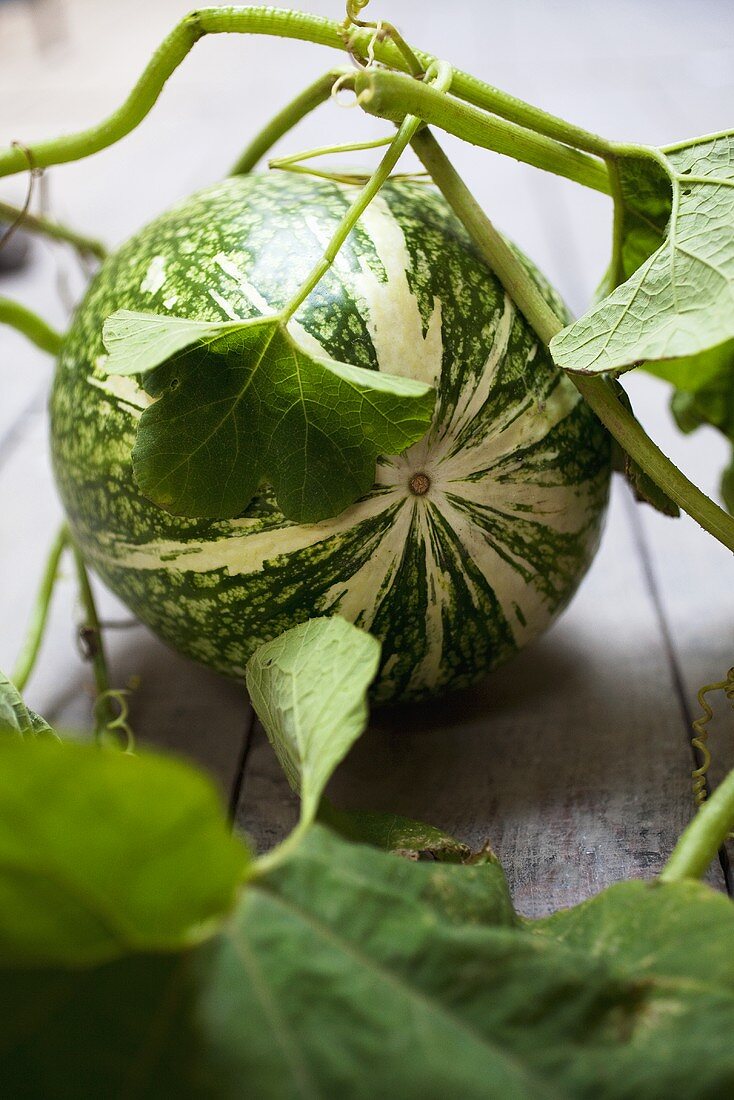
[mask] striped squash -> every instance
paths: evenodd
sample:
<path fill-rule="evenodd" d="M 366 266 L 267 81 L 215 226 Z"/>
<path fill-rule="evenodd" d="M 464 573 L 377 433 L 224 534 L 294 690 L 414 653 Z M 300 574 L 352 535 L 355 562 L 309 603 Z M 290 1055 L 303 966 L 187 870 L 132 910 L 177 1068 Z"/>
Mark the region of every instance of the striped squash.
<path fill-rule="evenodd" d="M 354 194 L 348 186 L 286 174 L 227 180 L 186 200 L 145 228 L 105 263 L 80 307 L 62 349 L 52 395 L 52 447 L 56 476 L 73 531 L 92 567 L 137 615 L 179 651 L 236 678 L 255 647 L 305 618 L 338 613 L 375 633 L 383 642 L 382 666 L 374 693 L 378 700 L 415 699 L 468 684 L 509 657 L 546 627 L 572 596 L 597 547 L 609 485 L 609 447 L 605 433 L 566 378 L 559 373 L 439 195 L 422 185 L 392 182 L 369 208 L 322 282 L 292 322 L 305 343 L 345 362 L 429 381 L 439 389 L 435 419 L 428 436 L 401 456 L 380 460 L 373 492 L 337 517 L 316 525 L 292 525 L 280 515 L 265 487 L 240 519 L 221 522 L 174 518 L 144 499 L 133 482 L 130 459 L 137 421 L 149 399 L 131 378 L 107 377 L 100 370 L 102 321 L 120 307 L 214 320 L 249 317 L 281 307 L 307 275 Z"/>

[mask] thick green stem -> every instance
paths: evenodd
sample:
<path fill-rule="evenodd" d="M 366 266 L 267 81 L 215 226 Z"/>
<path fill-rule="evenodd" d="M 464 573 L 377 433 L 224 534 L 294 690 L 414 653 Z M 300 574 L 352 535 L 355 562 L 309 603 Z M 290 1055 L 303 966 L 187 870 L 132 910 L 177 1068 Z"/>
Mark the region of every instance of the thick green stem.
<path fill-rule="evenodd" d="M 231 170 L 231 175 L 241 175 L 248 174 L 279 140 L 305 117 L 319 106 L 330 98 L 335 81 L 350 69 L 336 68 L 324 74 L 308 87 L 272 119 L 268 123 L 245 149 Z"/>
<path fill-rule="evenodd" d="M 82 554 L 76 545 L 71 542 L 78 582 L 80 599 L 84 613 L 84 621 L 81 625 L 82 636 L 94 674 L 97 700 L 94 709 L 95 719 L 95 735 L 99 738 L 114 716 L 109 700 L 110 684 L 103 635 L 89 576 Z"/>
<path fill-rule="evenodd" d="M 659 878 L 664 882 L 674 882 L 689 879 L 700 879 L 704 874 L 734 826 L 734 769 L 702 805 L 678 841 Z"/>
<path fill-rule="evenodd" d="M 564 326 L 543 297 L 538 287 L 514 252 L 484 213 L 430 132 L 424 129 L 413 140 L 413 148 L 515 303 L 531 324 L 542 341 L 547 344 Z M 569 373 L 569 377 L 610 433 L 630 456 L 675 503 L 725 546 L 734 552 L 734 519 L 706 496 L 660 451 L 631 413 L 621 405 L 603 378 Z"/>
<path fill-rule="evenodd" d="M 611 160 L 608 164 L 608 171 L 614 207 L 612 242 L 612 255 L 608 275 L 612 288 L 624 281 L 623 258 L 623 251 L 625 236 L 625 204 L 618 164 Z"/>
<path fill-rule="evenodd" d="M 359 104 L 368 114 L 398 122 L 407 112 L 468 142 L 564 177 L 606 194 L 610 193 L 609 173 L 604 162 L 563 144 L 480 110 L 423 83 L 401 74 L 377 70 L 370 70 L 356 76 L 355 83 Z"/>
<path fill-rule="evenodd" d="M 79 233 L 50 219 L 26 212 L 5 202 L 0 201 L 0 220 L 12 225 L 17 222 L 21 223 L 24 230 L 69 243 L 82 255 L 90 255 L 103 260 L 107 254 L 105 246 L 99 241 Z"/>
<path fill-rule="evenodd" d="M 345 29 L 358 28 L 369 28 L 374 32 L 373 47 L 380 40 L 388 38 L 394 43 L 403 58 L 409 73 L 413 76 L 421 77 L 423 73 L 423 67 L 413 50 L 394 25 L 383 20 L 376 22 L 364 21 L 359 18 L 359 12 L 368 5 L 369 0 L 347 0 L 347 14 L 344 24 Z"/>
<path fill-rule="evenodd" d="M 296 11 L 258 7 L 205 8 L 187 15 L 162 43 L 122 106 L 97 125 L 70 135 L 41 142 L 23 149 L 12 146 L 0 151 L 0 177 L 27 170 L 30 156 L 34 165 L 39 168 L 81 159 L 110 146 L 134 129 L 152 109 L 168 79 L 199 39 L 208 34 L 227 33 L 272 35 L 311 42 L 344 51 L 346 36 L 353 55 L 366 60 L 372 45 L 377 60 L 402 71 L 409 69 L 405 57 L 389 38 L 375 41 L 374 33 L 367 28 L 347 32 L 342 24 Z M 554 117 L 465 73 L 456 72 L 451 90 L 459 98 L 571 146 L 602 157 L 613 155 L 617 147 L 597 136 Z M 436 59 L 416 49 L 415 54 L 426 71 Z"/>
<path fill-rule="evenodd" d="M 99 124 L 73 134 L 27 146 L 27 152 L 17 146 L 0 150 L 0 177 L 27 170 L 29 152 L 35 166 L 39 168 L 77 160 L 109 147 L 134 129 L 152 109 L 168 79 L 199 40 L 207 34 L 231 33 L 269 35 L 307 41 L 344 51 L 345 30 L 339 23 L 297 11 L 255 7 L 204 8 L 185 16 L 161 44 L 123 104 Z M 367 31 L 356 34 L 353 50 L 364 57 L 370 36 Z M 378 46 L 378 56 L 387 53 L 401 63 L 401 55 L 390 42 Z"/>
<path fill-rule="evenodd" d="M 69 543 L 69 528 L 64 524 L 57 533 L 48 556 L 41 583 L 32 611 L 29 628 L 14 669 L 12 680 L 20 692 L 24 690 L 34 669 L 45 631 L 61 558 Z"/>
<path fill-rule="evenodd" d="M 0 298 L 0 323 L 6 324 L 20 332 L 42 350 L 54 356 L 58 354 L 62 343 L 63 337 L 37 315 L 20 304 L 5 298 Z"/>
<path fill-rule="evenodd" d="M 476 78 L 469 74 L 457 70 L 451 92 L 465 101 L 510 121 L 585 152 L 605 158 L 615 153 L 617 144 L 555 116 Z"/>

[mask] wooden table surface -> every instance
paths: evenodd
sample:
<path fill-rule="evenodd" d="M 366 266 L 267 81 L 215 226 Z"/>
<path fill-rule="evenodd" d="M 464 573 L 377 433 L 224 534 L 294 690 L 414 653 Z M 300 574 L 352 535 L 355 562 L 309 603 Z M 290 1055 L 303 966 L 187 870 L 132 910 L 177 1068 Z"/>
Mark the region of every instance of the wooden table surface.
<path fill-rule="evenodd" d="M 733 662 L 734 580 L 730 555 L 686 518 L 674 522 L 633 504 L 623 484 L 616 484 L 601 551 L 569 610 L 545 636 L 475 689 L 428 705 L 382 711 L 333 780 L 331 795 L 342 806 L 392 810 L 434 822 L 477 847 L 489 839 L 505 865 L 518 908 L 531 916 L 581 899 L 623 876 L 649 876 L 657 872 L 692 812 L 690 726 L 698 686 L 722 677 Z M 734 125 L 734 6 L 726 0 L 652 0 L 591 5 L 575 0 L 490 5 L 479 0 L 373 0 L 374 11 L 396 21 L 412 40 L 518 95 L 609 136 L 661 143 Z M 50 209 L 58 217 L 115 244 L 174 200 L 224 174 L 255 128 L 335 59 L 325 51 L 305 44 L 226 37 L 201 42 L 171 81 L 154 113 L 126 141 L 85 163 L 54 169 L 47 174 Z M 179 2 L 56 0 L 31 3 L 0 2 L 0 142 L 36 140 L 94 122 L 120 102 L 157 43 L 189 5 Z M 128 623 L 108 633 L 115 686 L 140 678 L 131 706 L 139 740 L 187 754 L 214 772 L 238 824 L 261 849 L 280 839 L 295 817 L 294 799 L 240 688 L 170 652 L 107 594 L 100 592 L 104 617 Z M 61 517 L 48 463 L 45 404 L 52 365 L 9 329 L 0 332 L 0 667 L 11 670 L 24 632 L 46 552 Z M 576 311 L 583 310 L 604 267 L 610 241 L 610 204 L 602 197 L 512 162 L 446 140 L 458 165 L 493 218 L 543 267 Z M 26 694 L 30 705 L 67 729 L 89 726 L 91 678 L 75 647 L 75 588 L 68 566 L 58 590 L 41 660 Z M 712 430 L 680 437 L 666 412 L 666 386 L 644 376 L 629 381 L 636 408 L 658 442 L 707 492 L 714 492 L 727 449 Z M 0 294 L 18 298 L 61 326 L 84 283 L 73 256 L 37 241 L 28 268 L 0 278 Z M 381 124 L 329 104 L 283 144 L 290 149 L 378 134 Z M 713 734 L 714 778 L 734 762 L 731 715 L 720 705 Z M 341 0 L 309 0 L 308 9 L 341 19 Z M 1 180 L 0 199 L 21 200 L 25 180 Z M 711 869 L 711 882 L 726 889 L 727 861 Z"/>

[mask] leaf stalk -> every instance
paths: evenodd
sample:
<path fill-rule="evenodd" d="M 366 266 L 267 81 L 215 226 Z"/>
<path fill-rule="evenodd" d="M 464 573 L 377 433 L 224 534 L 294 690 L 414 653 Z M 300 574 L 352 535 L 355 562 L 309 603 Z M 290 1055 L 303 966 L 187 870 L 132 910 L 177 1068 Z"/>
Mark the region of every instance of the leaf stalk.
<path fill-rule="evenodd" d="M 700 808 L 677 842 L 672 853 L 659 877 L 659 881 L 668 883 L 691 879 L 701 879 L 734 826 L 734 771 L 733 769 Z"/>
<path fill-rule="evenodd" d="M 355 77 L 360 106 L 369 114 L 396 122 L 407 114 L 418 116 L 426 123 L 435 126 L 476 146 L 490 150 L 566 178 L 604 194 L 610 194 L 611 188 L 607 167 L 603 161 L 517 124 L 487 113 L 423 83 L 401 74 L 382 70 L 368 70 Z"/>
<path fill-rule="evenodd" d="M 40 349 L 53 356 L 57 356 L 62 344 L 63 336 L 55 330 L 36 314 L 20 304 L 9 299 L 0 297 L 0 323 L 6 324 L 25 336 Z"/>
<path fill-rule="evenodd" d="M 83 633 L 95 681 L 96 697 L 94 709 L 95 737 L 99 741 L 109 725 L 114 719 L 105 646 L 102 629 L 86 564 L 80 550 L 74 542 L 70 541 L 78 581 L 80 601 L 84 612 L 84 620 L 80 628 Z"/>
<path fill-rule="evenodd" d="M 322 257 L 291 300 L 284 308 L 281 315 L 284 321 L 290 319 L 330 268 L 343 244 L 361 216 L 387 180 L 405 150 L 424 124 L 420 118 L 407 114 L 402 120 L 388 149 L 377 168 L 345 214 L 327 246 Z M 437 62 L 431 66 L 426 79 L 434 78 L 439 89 L 451 86 L 452 68 L 444 62 Z"/>
<path fill-rule="evenodd" d="M 29 627 L 11 678 L 19 692 L 23 692 L 35 667 L 45 631 L 62 555 L 69 545 L 70 537 L 68 526 L 63 524 L 54 538 L 47 560 L 39 589 L 32 610 Z"/>
<path fill-rule="evenodd" d="M 340 77 L 353 71 L 342 67 L 329 70 L 310 85 L 269 121 L 244 150 L 230 171 L 231 176 L 249 174 L 258 163 L 283 136 L 291 130 L 305 117 L 330 98 L 334 84 Z"/>

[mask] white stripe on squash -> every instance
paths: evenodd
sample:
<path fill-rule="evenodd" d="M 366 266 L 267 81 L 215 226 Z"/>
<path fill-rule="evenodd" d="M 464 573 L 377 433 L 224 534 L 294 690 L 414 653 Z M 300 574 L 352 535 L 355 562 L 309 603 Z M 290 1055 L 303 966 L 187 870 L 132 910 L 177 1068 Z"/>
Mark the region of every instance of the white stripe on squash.
<path fill-rule="evenodd" d="M 352 274 L 350 281 L 368 306 L 365 312 L 368 329 L 381 371 L 438 385 L 441 376 L 443 350 L 440 300 L 436 298 L 424 337 L 423 322 L 418 301 L 410 288 L 408 273 L 412 266 L 404 234 L 383 198 L 379 195 L 361 216 L 360 223 L 372 241 L 386 277 L 382 279 L 370 268 L 368 257 L 360 256 L 361 274 Z"/>

